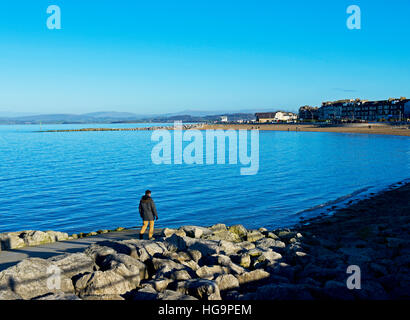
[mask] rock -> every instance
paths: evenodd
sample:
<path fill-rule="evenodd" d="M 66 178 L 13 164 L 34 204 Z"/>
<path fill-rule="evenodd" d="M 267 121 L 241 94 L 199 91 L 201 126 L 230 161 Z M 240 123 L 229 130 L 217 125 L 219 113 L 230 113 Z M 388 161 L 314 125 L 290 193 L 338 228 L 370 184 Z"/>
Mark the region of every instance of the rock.
<path fill-rule="evenodd" d="M 263 239 L 265 237 L 261 232 L 253 230 L 254 231 L 249 231 L 246 236 L 246 240 L 250 242 L 254 242 L 258 240 Z"/>
<path fill-rule="evenodd" d="M 193 259 L 197 264 L 202 257 L 202 253 L 198 250 L 194 250 L 190 249 L 187 251 L 192 259 Z"/>
<path fill-rule="evenodd" d="M 286 246 L 284 242 L 270 238 L 262 238 L 264 239 L 257 240 L 255 243 L 256 248 L 264 250 L 268 250 L 270 249 L 277 250 L 279 249 L 280 250 L 284 248 Z"/>
<path fill-rule="evenodd" d="M 227 230 L 226 225 L 224 224 L 216 224 L 212 226 L 208 229 L 214 232 L 228 231 Z"/>
<path fill-rule="evenodd" d="M 199 300 L 194 297 L 180 293 L 180 292 L 170 290 L 166 290 L 162 293 L 158 294 L 157 300 Z"/>
<path fill-rule="evenodd" d="M 46 232 L 49 236 L 52 242 L 61 241 L 63 241 L 68 240 L 69 236 L 67 233 L 60 232 L 56 231 L 54 231 L 48 230 L 50 231 L 46 231 Z"/>
<path fill-rule="evenodd" d="M 119 267 L 120 264 L 122 264 L 130 271 L 132 276 L 137 274 L 141 280 L 146 279 L 149 277 L 147 266 L 141 261 L 130 256 L 123 254 L 117 253 L 113 253 L 115 254 L 110 254 L 105 257 L 101 264 L 101 267 L 103 271 L 111 269 L 115 269 Z"/>
<path fill-rule="evenodd" d="M 256 298 L 262 300 L 312 300 L 313 298 L 307 286 L 303 285 L 287 284 L 272 284 L 259 287 L 256 292 Z"/>
<path fill-rule="evenodd" d="M 2 250 L 7 250 L 19 248 L 26 246 L 25 242 L 24 242 L 23 238 L 19 237 L 20 233 L 14 232 L 16 233 L 4 233 L 0 234 L 0 246 Z"/>
<path fill-rule="evenodd" d="M 73 294 L 68 294 L 60 292 L 61 293 L 53 293 L 47 294 L 43 296 L 32 299 L 34 300 L 81 300 L 80 298 Z"/>
<path fill-rule="evenodd" d="M 199 278 L 208 279 L 210 280 L 213 279 L 219 275 L 228 273 L 229 271 L 230 270 L 226 267 L 221 266 L 217 265 L 213 265 L 215 266 L 203 266 L 196 270 L 196 274 Z"/>
<path fill-rule="evenodd" d="M 271 275 L 267 272 L 263 270 L 259 269 L 248 272 L 246 272 L 242 274 L 237 276 L 237 278 L 239 282 L 240 285 L 258 281 L 268 279 L 270 276 Z"/>
<path fill-rule="evenodd" d="M 177 230 L 176 229 L 164 228 L 161 232 L 161 236 L 164 237 L 169 237 L 176 233 Z"/>
<path fill-rule="evenodd" d="M 154 277 L 155 279 L 162 278 L 168 278 L 176 280 L 186 280 L 191 278 L 191 277 L 187 270 L 187 267 L 179 263 L 177 263 L 171 260 L 165 259 L 153 258 L 151 261 L 154 269 L 156 273 Z"/>
<path fill-rule="evenodd" d="M 268 232 L 266 236 L 268 237 L 266 238 L 270 238 L 275 240 L 279 240 L 279 238 L 276 234 L 272 232 Z"/>
<path fill-rule="evenodd" d="M 137 287 L 142 279 L 147 279 L 149 275 L 146 265 L 142 262 L 136 259 L 126 255 L 122 254 L 113 254 L 107 256 L 103 261 L 101 265 L 101 270 L 104 271 L 110 270 L 118 274 L 123 277 L 130 282 L 131 286 Z"/>
<path fill-rule="evenodd" d="M 289 242 L 290 239 L 295 237 L 297 233 L 289 230 L 284 229 L 275 232 L 278 237 L 283 241 L 285 242 Z"/>
<path fill-rule="evenodd" d="M 224 253 L 225 255 L 229 255 L 237 253 L 237 252 L 242 250 L 242 247 L 235 243 L 229 241 L 221 240 L 218 243 L 218 245 L 219 249 L 217 253 Z"/>
<path fill-rule="evenodd" d="M 132 284 L 133 280 L 129 281 L 122 276 L 117 270 L 109 270 L 105 271 L 97 271 L 83 275 L 76 280 L 74 285 L 76 294 L 81 297 L 88 296 L 115 295 L 121 295 L 126 293 L 134 289 L 136 287 Z"/>
<path fill-rule="evenodd" d="M 241 241 L 241 239 L 237 234 L 227 231 L 218 231 L 220 232 L 215 232 L 213 233 L 202 237 L 203 239 L 212 240 L 224 240 L 226 241 L 237 242 Z"/>
<path fill-rule="evenodd" d="M 0 287 L 0 301 L 7 300 L 22 300 L 22 297 L 17 294 L 11 290 L 9 289 L 7 289 L 7 290 Z"/>
<path fill-rule="evenodd" d="M 171 279 L 165 278 L 162 278 L 158 279 L 152 280 L 152 285 L 154 289 L 158 292 L 161 292 L 167 289 L 167 287 L 172 281 Z"/>
<path fill-rule="evenodd" d="M 144 262 L 149 259 L 153 257 L 159 256 L 165 253 L 168 249 L 164 243 L 152 240 L 137 240 L 131 239 L 133 240 L 126 240 L 120 241 L 115 244 L 117 248 L 113 248 L 119 253 L 127 254 Z M 170 239 L 175 236 L 175 234 L 167 239 Z"/>
<path fill-rule="evenodd" d="M 215 281 L 221 291 L 224 290 L 228 290 L 232 289 L 239 288 L 239 283 L 238 279 L 234 276 L 230 274 L 222 274 L 215 279 Z"/>
<path fill-rule="evenodd" d="M 188 237 L 195 238 L 201 238 L 201 236 L 206 235 L 211 233 L 211 231 L 206 228 L 194 226 L 184 226 L 182 227 L 181 227 Z"/>
<path fill-rule="evenodd" d="M 201 300 L 221 300 L 220 294 L 220 290 L 215 282 L 211 280 L 201 279 L 190 279 L 192 280 L 181 281 L 172 283 L 169 285 L 170 289 L 176 289 L 174 290 L 184 294 L 193 296 Z"/>
<path fill-rule="evenodd" d="M 165 240 L 167 244 L 169 249 L 175 249 L 179 251 L 185 251 L 188 249 L 193 250 L 197 250 L 201 252 L 202 256 L 211 255 L 220 252 L 221 248 L 218 241 L 210 240 L 199 239 L 195 239 L 187 237 L 181 237 L 174 234 L 170 237 Z"/>
<path fill-rule="evenodd" d="M 233 262 L 238 264 L 242 267 L 247 268 L 249 268 L 251 264 L 251 257 L 250 255 L 246 253 L 247 254 L 243 254 L 233 255 L 231 257 Z"/>
<path fill-rule="evenodd" d="M 255 244 L 251 242 L 247 241 L 242 241 L 242 242 L 235 244 L 238 246 L 243 250 L 251 250 L 255 248 L 256 248 Z"/>
<path fill-rule="evenodd" d="M 270 250 L 262 251 L 261 253 L 254 261 L 254 265 L 253 263 L 254 268 L 262 268 L 268 265 L 270 265 L 276 263 L 277 260 L 282 259 L 282 257 L 279 253 L 272 251 L 274 250 L 268 249 Z"/>
<path fill-rule="evenodd" d="M 45 232 L 39 231 L 25 231 L 20 234 L 19 237 L 23 238 L 27 246 L 33 246 L 50 243 L 52 242 L 52 240 L 49 234 Z"/>
<path fill-rule="evenodd" d="M 193 270 L 194 271 L 198 270 L 201 267 L 193 260 L 189 260 L 191 261 L 187 261 L 181 262 L 181 264 Z"/>
<path fill-rule="evenodd" d="M 61 269 L 62 274 L 66 277 L 71 279 L 72 277 L 76 275 L 93 271 L 94 267 L 94 262 L 92 258 L 84 253 L 75 253 L 71 254 L 70 253 L 61 255 L 49 258 L 48 261 L 54 265 Z"/>
<path fill-rule="evenodd" d="M 0 291 L 11 291 L 24 299 L 31 299 L 55 291 L 67 293 L 74 293 L 74 288 L 71 279 L 66 277 L 62 272 L 58 278 L 57 267 L 47 260 L 36 258 L 30 258 L 21 261 L 16 265 L 4 270 L 0 272 Z M 58 288 L 58 279 L 60 279 L 60 288 Z"/>
<path fill-rule="evenodd" d="M 93 259 L 98 266 L 100 266 L 102 261 L 106 258 L 105 257 L 111 254 L 116 254 L 116 251 L 112 248 L 110 247 L 97 244 L 93 244 L 91 245 L 85 249 L 84 253 Z"/>
<path fill-rule="evenodd" d="M 237 224 L 239 225 L 234 225 L 228 228 L 228 231 L 235 234 L 241 238 L 245 238 L 247 234 L 248 231 L 247 230 L 243 225 Z"/>

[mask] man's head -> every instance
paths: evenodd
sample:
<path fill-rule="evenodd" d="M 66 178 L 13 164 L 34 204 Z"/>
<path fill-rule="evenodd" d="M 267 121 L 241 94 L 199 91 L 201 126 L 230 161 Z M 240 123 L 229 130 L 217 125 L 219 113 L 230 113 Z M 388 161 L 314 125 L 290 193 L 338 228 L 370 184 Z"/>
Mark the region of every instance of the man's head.
<path fill-rule="evenodd" d="M 151 191 L 150 190 L 146 190 L 145 193 L 145 195 L 150 197 L 151 195 Z"/>

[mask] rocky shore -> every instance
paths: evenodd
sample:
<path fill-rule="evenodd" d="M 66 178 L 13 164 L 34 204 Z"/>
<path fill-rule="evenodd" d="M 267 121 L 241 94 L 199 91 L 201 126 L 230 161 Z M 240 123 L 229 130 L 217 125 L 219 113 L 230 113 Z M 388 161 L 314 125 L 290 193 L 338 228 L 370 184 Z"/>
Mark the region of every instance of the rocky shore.
<path fill-rule="evenodd" d="M 14 299 L 95 300 L 220 300 L 289 299 L 410 299 L 410 248 L 409 244 L 410 212 L 409 202 L 410 188 L 408 183 L 399 188 L 384 192 L 337 211 L 334 215 L 316 218 L 289 229 L 268 230 L 264 228 L 249 230 L 242 225 L 226 226 L 220 223 L 209 227 L 183 226 L 178 229 L 165 229 L 152 240 L 109 240 L 90 245 L 84 252 L 59 255 L 48 259 L 28 258 L 0 273 L 0 300 Z M 347 268 L 353 264 L 360 268 L 360 289 L 348 289 L 346 283 L 348 277 Z"/>

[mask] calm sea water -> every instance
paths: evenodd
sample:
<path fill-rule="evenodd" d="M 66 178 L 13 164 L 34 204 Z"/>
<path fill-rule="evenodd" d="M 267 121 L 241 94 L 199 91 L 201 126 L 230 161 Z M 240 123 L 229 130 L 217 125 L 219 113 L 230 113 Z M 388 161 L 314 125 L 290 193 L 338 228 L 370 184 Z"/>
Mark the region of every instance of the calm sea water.
<path fill-rule="evenodd" d="M 382 189 L 396 182 L 410 178 L 410 140 L 406 137 L 350 134 L 294 132 L 260 132 L 260 166 L 258 174 L 253 176 L 241 176 L 239 170 L 242 165 L 154 165 L 151 160 L 151 151 L 156 142 L 151 142 L 151 131 L 38 133 L 39 126 L 0 126 L 0 232 L 30 229 L 41 230 L 58 230 L 68 232 L 85 232 L 120 226 L 129 227 L 139 225 L 138 202 L 145 189 L 152 189 L 160 217 L 156 225 L 162 227 L 177 227 L 183 224 L 210 225 L 219 222 L 229 224 L 241 223 L 248 227 L 269 227 L 286 226 L 298 222 L 301 216 L 308 217 L 317 214 L 324 205 L 332 205 Z M 43 125 L 43 129 L 54 129 L 88 127 L 108 127 L 108 125 Z M 110 127 L 136 127 L 134 124 L 110 125 Z"/>

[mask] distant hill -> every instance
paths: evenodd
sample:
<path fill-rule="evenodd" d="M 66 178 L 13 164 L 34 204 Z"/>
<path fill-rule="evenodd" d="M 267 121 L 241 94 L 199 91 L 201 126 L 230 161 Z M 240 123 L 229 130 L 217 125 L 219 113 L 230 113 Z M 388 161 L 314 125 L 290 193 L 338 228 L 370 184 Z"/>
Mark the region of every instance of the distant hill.
<path fill-rule="evenodd" d="M 96 112 L 77 115 L 78 114 L 53 114 L 29 115 L 14 117 L 0 117 L 0 124 L 37 124 L 41 123 L 46 124 L 51 124 L 106 123 L 118 123 L 153 122 L 170 122 L 178 120 L 185 122 L 210 122 L 218 120 L 223 115 L 228 116 L 228 121 L 246 120 L 250 120 L 254 119 L 254 113 L 221 113 L 216 114 L 211 112 L 201 111 L 191 111 L 165 114 L 161 115 L 139 115 L 132 113 L 107 111 L 109 112 Z"/>

